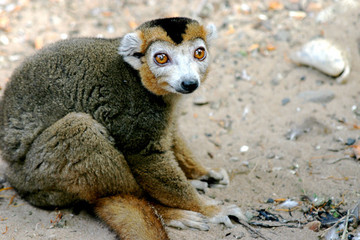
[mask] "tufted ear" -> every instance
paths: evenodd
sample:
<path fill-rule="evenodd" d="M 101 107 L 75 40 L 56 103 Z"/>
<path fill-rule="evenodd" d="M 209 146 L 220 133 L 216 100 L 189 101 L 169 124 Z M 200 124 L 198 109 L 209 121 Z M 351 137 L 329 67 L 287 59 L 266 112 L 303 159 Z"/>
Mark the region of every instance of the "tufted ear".
<path fill-rule="evenodd" d="M 131 33 L 129 33 L 124 36 L 121 41 L 120 45 L 118 49 L 118 53 L 122 56 L 123 56 L 124 60 L 131 65 L 134 69 L 139 70 L 141 66 L 141 58 L 142 54 L 140 53 L 142 42 L 141 38 L 139 37 L 139 33 L 135 32 Z"/>
<path fill-rule="evenodd" d="M 217 36 L 217 32 L 216 27 L 215 25 L 210 23 L 206 27 L 207 36 L 206 37 L 207 39 L 206 40 L 208 44 L 212 44 L 211 43 Z"/>

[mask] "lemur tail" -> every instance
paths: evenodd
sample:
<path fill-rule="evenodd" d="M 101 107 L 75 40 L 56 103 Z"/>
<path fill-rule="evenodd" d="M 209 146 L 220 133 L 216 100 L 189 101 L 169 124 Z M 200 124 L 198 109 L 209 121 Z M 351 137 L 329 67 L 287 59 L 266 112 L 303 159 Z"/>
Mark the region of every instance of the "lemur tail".
<path fill-rule="evenodd" d="M 165 230 L 160 216 L 157 214 L 155 209 L 146 200 L 137 198 L 133 196 L 112 196 L 110 197 L 102 198 L 97 201 L 95 205 L 95 211 L 99 217 L 109 225 L 118 235 L 123 240 L 170 240 Z"/>

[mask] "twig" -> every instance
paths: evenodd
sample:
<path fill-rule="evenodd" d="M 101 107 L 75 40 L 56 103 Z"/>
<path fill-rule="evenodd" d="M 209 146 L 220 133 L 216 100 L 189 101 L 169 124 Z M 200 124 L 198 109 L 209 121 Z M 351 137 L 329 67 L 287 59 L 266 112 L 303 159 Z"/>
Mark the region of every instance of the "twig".
<path fill-rule="evenodd" d="M 344 216 L 341 218 L 335 223 L 331 226 L 325 230 L 321 236 L 322 237 L 324 237 L 328 231 L 335 227 L 337 227 L 340 223 L 344 221 L 344 219 L 346 219 L 346 223 L 347 225 L 348 219 L 350 216 L 354 216 L 355 217 L 353 214 L 349 214 L 349 210 L 348 213 L 346 216 Z M 346 231 L 345 228 L 344 231 Z"/>
<path fill-rule="evenodd" d="M 348 225 L 349 218 L 350 214 L 350 210 L 348 210 L 347 213 L 346 217 L 344 230 L 342 236 L 341 240 L 345 240 L 346 235 L 348 231 L 347 229 Z"/>
<path fill-rule="evenodd" d="M 344 157 L 336 159 L 329 163 L 330 164 L 334 164 L 340 161 L 349 159 L 349 160 L 353 159 L 350 157 Z"/>
<path fill-rule="evenodd" d="M 239 220 L 239 223 L 243 226 L 251 233 L 252 233 L 265 240 L 271 240 L 271 239 L 264 236 L 258 231 L 252 227 L 246 222 L 242 220 Z"/>
<path fill-rule="evenodd" d="M 2 191 L 8 190 L 11 190 L 15 188 L 12 187 L 8 187 L 0 189 L 0 193 Z"/>
<path fill-rule="evenodd" d="M 252 224 L 250 225 L 266 228 L 272 228 L 283 227 L 294 228 L 298 228 L 302 225 L 295 225 L 283 223 L 274 224 L 270 224 L 259 222 L 251 222 L 248 224 Z"/>

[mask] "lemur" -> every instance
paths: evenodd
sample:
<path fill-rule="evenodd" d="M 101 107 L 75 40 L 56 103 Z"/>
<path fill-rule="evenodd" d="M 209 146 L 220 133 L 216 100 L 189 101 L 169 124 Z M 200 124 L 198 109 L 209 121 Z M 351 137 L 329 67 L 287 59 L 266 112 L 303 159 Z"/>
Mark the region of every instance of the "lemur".
<path fill-rule="evenodd" d="M 224 170 L 214 170 L 206 168 L 196 161 L 180 135 L 176 123 L 177 115 L 176 106 L 181 96 L 194 92 L 205 80 L 210 60 L 209 45 L 216 33 L 215 25 L 209 24 L 207 28 L 190 18 L 164 18 L 145 22 L 134 31 L 120 38 L 111 39 L 93 38 L 78 38 L 59 41 L 40 50 L 34 55 L 28 58 L 15 70 L 6 86 L 0 105 L 0 146 L 3 158 L 8 164 L 6 178 L 22 198 L 36 206 L 44 208 L 66 207 L 81 202 L 86 202 L 93 206 L 94 212 L 114 230 L 121 239 L 145 239 L 150 240 L 169 239 L 164 226 L 209 230 L 208 222 L 223 223 L 229 227 L 233 226 L 229 216 L 241 219 L 245 218 L 240 209 L 234 205 L 223 205 L 218 202 L 198 193 L 190 180 L 200 179 L 203 183 L 208 180 L 227 185 L 228 177 Z"/>

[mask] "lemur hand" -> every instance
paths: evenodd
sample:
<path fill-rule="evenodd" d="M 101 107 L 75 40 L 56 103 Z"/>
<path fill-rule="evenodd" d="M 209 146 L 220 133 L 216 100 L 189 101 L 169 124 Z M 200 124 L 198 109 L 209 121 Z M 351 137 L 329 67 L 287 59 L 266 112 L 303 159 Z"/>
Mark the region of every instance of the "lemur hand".
<path fill-rule="evenodd" d="M 172 212 L 171 219 L 167 220 L 166 218 L 164 219 L 167 226 L 176 228 L 181 229 L 187 229 L 192 228 L 197 229 L 203 231 L 208 231 L 210 228 L 208 224 L 208 219 L 200 213 L 191 211 L 177 209 L 173 209 Z"/>
<path fill-rule="evenodd" d="M 200 190 L 206 192 L 207 187 L 214 188 L 222 188 L 226 187 L 229 183 L 229 177 L 225 169 L 222 168 L 217 170 L 213 169 L 210 169 L 207 174 L 201 177 L 197 180 L 192 180 L 191 182 L 194 187 L 198 190 Z"/>
<path fill-rule="evenodd" d="M 239 207 L 235 205 L 221 205 L 223 206 L 218 206 L 219 208 L 219 212 L 215 215 L 209 218 L 209 222 L 214 223 L 221 223 L 230 228 L 234 227 L 234 226 L 229 217 L 231 216 L 236 218 L 238 221 L 243 220 L 243 221 L 247 221 L 247 219 L 245 215 L 244 215 Z"/>
<path fill-rule="evenodd" d="M 239 207 L 235 205 L 224 205 L 223 202 L 212 199 L 209 198 L 203 195 L 202 194 L 203 203 L 204 201 L 204 206 L 201 212 L 206 216 L 208 217 L 208 222 L 211 223 L 217 223 L 224 224 L 225 226 L 230 228 L 234 226 L 230 218 L 231 217 L 235 218 L 238 221 L 248 221 L 245 215 L 244 215 Z"/>

